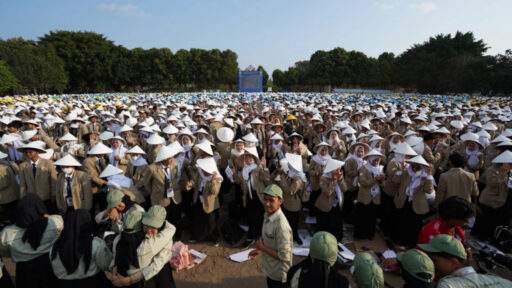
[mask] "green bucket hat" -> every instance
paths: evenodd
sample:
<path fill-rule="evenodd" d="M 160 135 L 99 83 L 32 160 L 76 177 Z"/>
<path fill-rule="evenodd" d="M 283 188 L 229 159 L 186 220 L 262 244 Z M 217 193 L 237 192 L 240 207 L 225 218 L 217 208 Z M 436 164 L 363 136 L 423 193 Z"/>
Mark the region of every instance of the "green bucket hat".
<path fill-rule="evenodd" d="M 434 279 L 435 272 L 434 265 L 432 261 L 428 256 L 428 255 L 421 251 L 416 249 L 411 249 L 404 252 L 397 253 L 397 259 L 401 264 L 402 268 L 408 272 L 411 276 L 419 280 L 427 283 L 431 283 Z"/>
<path fill-rule="evenodd" d="M 418 246 L 424 251 L 431 253 L 445 253 L 461 259 L 466 261 L 467 255 L 463 245 L 460 241 L 452 236 L 445 234 L 440 234 L 435 237 L 427 244 L 419 244 Z"/>
<path fill-rule="evenodd" d="M 135 210 L 127 214 L 124 218 L 123 229 L 126 230 L 133 230 L 133 232 L 141 231 L 142 227 L 142 219 L 144 212 Z"/>
<path fill-rule="evenodd" d="M 337 242 L 336 238 L 332 234 L 328 232 L 323 231 L 315 233 L 311 241 L 310 246 L 310 256 L 312 259 L 316 259 L 324 261 L 328 263 L 332 267 L 336 262 L 338 253 Z"/>
<path fill-rule="evenodd" d="M 369 253 L 363 252 L 357 254 L 354 259 L 354 275 L 357 281 L 358 287 L 363 288 L 379 288 L 384 287 L 384 279 L 383 272 L 380 266 L 376 262 L 374 258 Z"/>
<path fill-rule="evenodd" d="M 271 196 L 278 197 L 282 199 L 282 190 L 279 186 L 275 184 L 271 184 L 264 189 L 263 193 Z"/>
<path fill-rule="evenodd" d="M 156 228 L 161 228 L 166 218 L 166 212 L 165 208 L 159 205 L 155 205 L 150 208 L 144 215 L 142 219 L 142 224 L 150 226 Z"/>
<path fill-rule="evenodd" d="M 113 190 L 109 191 L 106 197 L 107 204 L 107 210 L 117 206 L 121 203 L 123 198 L 126 195 L 120 190 L 114 189 L 116 190 Z"/>

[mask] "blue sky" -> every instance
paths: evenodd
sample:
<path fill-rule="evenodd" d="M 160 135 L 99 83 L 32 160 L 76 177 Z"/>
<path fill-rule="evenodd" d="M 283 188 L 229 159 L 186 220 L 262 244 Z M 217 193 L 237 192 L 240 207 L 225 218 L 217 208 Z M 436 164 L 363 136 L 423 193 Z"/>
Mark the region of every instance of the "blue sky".
<path fill-rule="evenodd" d="M 383 52 L 393 52 L 399 54 L 415 43 L 420 43 L 437 34 L 473 31 L 478 39 L 482 39 L 491 47 L 487 53 L 494 55 L 512 48 L 512 0 L 434 0 L 416 1 L 394 0 L 355 0 L 351 1 L 333 0 L 146 0 L 0 0 L 0 38 L 21 37 L 34 40 L 52 30 L 85 30 L 100 33 L 117 44 L 130 48 L 168 47 L 174 52 L 182 48 L 231 49 L 237 53 L 240 68 L 261 65 L 271 74 L 275 68 L 286 69 L 297 61 L 306 60 L 317 50 L 329 50 L 335 47 L 361 51 L 370 56 L 376 57 Z"/>

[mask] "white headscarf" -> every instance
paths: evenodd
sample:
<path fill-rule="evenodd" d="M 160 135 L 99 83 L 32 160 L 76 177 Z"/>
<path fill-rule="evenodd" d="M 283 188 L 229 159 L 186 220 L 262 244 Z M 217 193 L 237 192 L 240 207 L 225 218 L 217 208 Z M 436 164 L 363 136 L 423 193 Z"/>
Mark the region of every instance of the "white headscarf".
<path fill-rule="evenodd" d="M 364 162 L 363 158 L 357 156 L 357 152 L 359 149 L 363 149 L 364 151 L 364 146 L 360 145 L 357 145 L 354 149 L 354 153 L 349 153 L 349 155 L 346 159 L 346 161 L 347 161 L 352 158 L 356 161 L 358 165 L 358 169 L 361 168 L 364 163 Z"/>
<path fill-rule="evenodd" d="M 322 156 L 321 154 L 321 150 L 324 149 L 328 149 L 327 147 L 323 146 L 318 148 L 316 154 L 311 159 L 322 166 L 325 166 L 328 160 L 332 158 L 327 152 L 325 156 Z"/>
<path fill-rule="evenodd" d="M 143 165 L 147 165 L 148 163 L 144 157 L 141 156 L 143 155 L 139 155 L 139 156 L 135 161 L 132 157 L 130 160 L 130 162 L 133 166 L 138 167 Z"/>
<path fill-rule="evenodd" d="M 372 175 L 374 177 L 380 174 L 382 174 L 383 170 L 383 166 L 381 165 L 374 166 L 371 164 L 375 159 L 379 159 L 381 157 L 377 156 L 370 156 L 367 161 L 365 165 L 365 167 Z M 379 194 L 380 190 L 380 185 L 381 184 L 377 183 L 371 187 L 370 192 L 373 198 Z"/>
<path fill-rule="evenodd" d="M 307 182 L 307 180 L 306 176 L 304 172 L 301 172 L 296 170 L 290 165 L 288 165 L 289 169 L 288 173 L 288 177 L 292 178 L 296 176 L 297 174 L 300 177 L 303 182 Z"/>
<path fill-rule="evenodd" d="M 114 159 L 115 156 L 118 156 L 122 158 L 125 156 L 125 152 L 128 150 L 120 143 L 120 146 L 117 148 L 112 147 L 112 153 L 110 153 L 109 158 L 109 163 L 110 163 L 115 166 L 119 165 L 119 161 Z"/>
<path fill-rule="evenodd" d="M 408 202 L 412 201 L 413 195 L 414 190 L 420 185 L 422 177 L 423 178 L 425 178 L 429 176 L 425 171 L 425 167 L 424 167 L 420 165 L 421 169 L 416 172 L 413 171 L 411 166 L 410 165 L 407 169 L 408 173 L 411 178 L 410 184 L 405 193 L 408 197 Z"/>

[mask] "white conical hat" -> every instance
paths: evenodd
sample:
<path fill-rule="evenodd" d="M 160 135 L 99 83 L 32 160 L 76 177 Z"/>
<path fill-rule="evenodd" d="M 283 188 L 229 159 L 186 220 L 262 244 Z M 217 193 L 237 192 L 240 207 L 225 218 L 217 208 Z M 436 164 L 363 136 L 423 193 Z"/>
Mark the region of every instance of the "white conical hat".
<path fill-rule="evenodd" d="M 243 140 L 247 142 L 255 143 L 258 142 L 258 138 L 256 138 L 256 137 L 253 133 L 249 133 L 242 137 Z"/>
<path fill-rule="evenodd" d="M 163 130 L 163 133 L 171 135 L 169 134 L 178 134 L 179 130 L 173 125 L 172 124 L 168 124 Z"/>
<path fill-rule="evenodd" d="M 55 162 L 54 165 L 59 166 L 70 166 L 77 167 L 82 166 L 74 157 L 69 154 L 67 154 L 67 155 L 60 159 Z"/>
<path fill-rule="evenodd" d="M 141 131 L 149 133 L 154 133 L 154 132 L 149 126 L 145 126 L 142 128 L 138 130 Z"/>
<path fill-rule="evenodd" d="M 99 136 L 99 139 L 105 141 L 109 140 L 114 137 L 114 134 L 112 132 L 108 131 L 106 131 L 102 132 Z"/>
<path fill-rule="evenodd" d="M 337 169 L 342 167 L 345 163 L 345 162 L 334 159 L 330 158 L 332 159 L 328 159 L 325 167 L 323 173 L 328 173 L 333 171 Z"/>
<path fill-rule="evenodd" d="M 353 128 L 350 126 L 348 126 L 342 130 L 342 135 L 353 134 L 355 134 L 357 131 Z"/>
<path fill-rule="evenodd" d="M 157 134 L 158 133 L 154 133 L 146 139 L 146 142 L 149 144 L 154 145 L 163 144 L 165 141 L 165 139 Z"/>
<path fill-rule="evenodd" d="M 263 124 L 263 122 L 257 117 L 253 119 L 250 123 L 250 124 L 255 125 L 259 124 Z"/>
<path fill-rule="evenodd" d="M 119 131 L 119 133 L 131 131 L 134 131 L 132 130 L 134 129 L 129 126 L 125 124 L 126 125 L 123 125 Z"/>
<path fill-rule="evenodd" d="M 158 163 L 167 159 L 174 156 L 180 152 L 176 149 L 168 146 L 161 146 L 160 150 L 157 155 L 155 160 L 154 163 Z"/>
<path fill-rule="evenodd" d="M 135 146 L 126 152 L 128 154 L 146 154 L 145 151 L 144 151 L 137 145 Z"/>
<path fill-rule="evenodd" d="M 280 134 L 276 133 L 269 139 L 273 141 L 276 140 L 278 140 L 283 141 L 284 139 Z"/>
<path fill-rule="evenodd" d="M 494 143 L 499 143 L 510 139 L 502 135 L 500 135 L 491 141 L 489 142 Z"/>
<path fill-rule="evenodd" d="M 33 136 L 37 134 L 37 130 L 27 130 L 23 132 L 23 140 L 25 141 L 29 141 Z"/>
<path fill-rule="evenodd" d="M 406 161 L 406 162 L 411 163 L 415 163 L 426 167 L 430 167 L 429 163 L 426 162 L 424 158 L 420 155 L 419 155 L 407 160 Z"/>
<path fill-rule="evenodd" d="M 377 151 L 378 150 L 372 149 L 368 154 L 364 155 L 363 159 L 366 159 L 370 157 L 375 156 L 384 157 L 384 155 Z"/>
<path fill-rule="evenodd" d="M 42 146 L 36 141 L 25 144 L 21 148 L 20 146 L 17 150 L 21 152 L 22 152 L 25 150 L 34 150 L 39 152 L 40 153 L 46 153 L 46 150 L 42 148 Z"/>
<path fill-rule="evenodd" d="M 217 167 L 215 159 L 212 157 L 208 157 L 206 158 L 198 159 L 197 162 L 196 166 L 203 170 L 204 171 L 210 174 L 212 174 L 215 172 L 219 173 Z"/>
<path fill-rule="evenodd" d="M 404 137 L 408 137 L 413 135 L 417 135 L 419 133 L 417 132 L 412 130 L 408 130 L 405 134 Z"/>
<path fill-rule="evenodd" d="M 445 127 L 442 127 L 434 131 L 434 133 L 444 134 L 448 134 L 448 136 L 451 132 Z"/>
<path fill-rule="evenodd" d="M 464 125 L 464 123 L 462 121 L 458 120 L 452 120 L 450 123 L 451 126 L 457 129 L 463 129 Z"/>
<path fill-rule="evenodd" d="M 413 147 L 423 142 L 423 138 L 422 137 L 412 136 L 410 137 L 406 140 L 407 144 L 411 147 Z"/>
<path fill-rule="evenodd" d="M 505 140 L 496 145 L 497 147 L 512 146 L 512 140 L 511 140 L 507 138 L 507 140 Z"/>
<path fill-rule="evenodd" d="M 222 142 L 230 142 L 232 141 L 234 137 L 234 133 L 233 130 L 227 127 L 223 127 L 219 129 L 218 129 L 216 133 L 218 139 Z"/>
<path fill-rule="evenodd" d="M 224 118 L 224 121 L 228 126 L 233 127 L 234 127 L 234 123 L 232 118 Z"/>
<path fill-rule="evenodd" d="M 492 163 L 512 163 L 512 152 L 508 150 L 505 151 L 496 157 L 492 160 Z"/>
<path fill-rule="evenodd" d="M 103 170 L 99 176 L 101 178 L 105 178 L 111 176 L 120 174 L 124 173 L 123 170 L 120 169 L 110 164 L 108 164 L 106 168 Z"/>
<path fill-rule="evenodd" d="M 8 157 L 8 154 L 4 153 L 0 151 L 0 159 L 4 159 Z"/>
<path fill-rule="evenodd" d="M 59 138 L 59 141 L 78 141 L 78 140 L 75 136 L 70 133 L 68 133 L 63 136 Z"/>
<path fill-rule="evenodd" d="M 168 147 L 169 147 L 176 150 L 179 153 L 185 152 L 182 146 L 178 141 L 174 141 L 174 142 L 168 145 Z"/>
<path fill-rule="evenodd" d="M 289 169 L 288 164 L 288 160 L 286 158 L 282 158 L 284 159 L 281 159 L 279 163 L 285 173 L 288 173 Z"/>
<path fill-rule="evenodd" d="M 46 160 L 50 160 L 51 156 L 53 156 L 54 152 L 54 150 L 50 148 L 48 149 L 46 149 L 46 153 L 40 154 L 39 153 L 39 157 Z"/>
<path fill-rule="evenodd" d="M 13 136 L 8 134 L 4 134 L 0 140 L 0 144 L 6 144 L 11 143 L 17 140 L 21 140 Z"/>
<path fill-rule="evenodd" d="M 112 149 L 111 149 L 101 142 L 99 142 L 91 148 L 88 153 L 90 155 L 99 155 L 108 154 L 112 153 Z"/>
<path fill-rule="evenodd" d="M 205 129 L 202 128 L 198 130 L 193 133 L 193 134 L 197 134 L 201 133 L 206 135 L 210 135 L 209 134 Z"/>
<path fill-rule="evenodd" d="M 285 157 L 288 161 L 288 164 L 296 170 L 300 172 L 304 171 L 303 170 L 302 160 L 302 156 L 297 154 L 287 153 L 286 152 Z"/>
<path fill-rule="evenodd" d="M 370 144 L 371 142 L 384 140 L 385 139 L 378 135 L 373 135 L 371 139 L 369 140 Z"/>
<path fill-rule="evenodd" d="M 213 156 L 213 151 L 211 145 L 212 145 L 211 142 L 210 142 L 206 140 L 206 141 L 203 142 L 195 145 L 195 147 L 196 147 L 203 151 L 207 153 L 208 155 Z"/>
<path fill-rule="evenodd" d="M 401 154 L 411 156 L 416 156 L 417 154 L 406 142 L 402 142 L 396 146 L 391 152 L 398 153 L 396 154 Z"/>
<path fill-rule="evenodd" d="M 155 123 L 156 124 L 154 124 L 151 126 L 150 127 L 151 130 L 155 132 L 161 132 L 161 130 L 159 126 Z"/>
<path fill-rule="evenodd" d="M 490 122 L 489 122 L 482 126 L 483 129 L 489 131 L 496 131 L 498 129 L 496 125 L 494 123 Z"/>
<path fill-rule="evenodd" d="M 250 146 L 252 147 L 248 147 L 244 148 L 245 153 L 249 154 L 253 156 L 257 159 L 259 159 L 259 154 L 258 156 L 257 148 L 254 146 Z"/>

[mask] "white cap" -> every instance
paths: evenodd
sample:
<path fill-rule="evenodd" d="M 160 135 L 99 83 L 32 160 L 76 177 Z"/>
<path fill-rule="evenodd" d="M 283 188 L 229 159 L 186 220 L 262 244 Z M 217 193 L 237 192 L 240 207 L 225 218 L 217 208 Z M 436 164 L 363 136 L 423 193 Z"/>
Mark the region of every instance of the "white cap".
<path fill-rule="evenodd" d="M 223 127 L 219 129 L 218 129 L 216 133 L 218 139 L 222 142 L 230 142 L 232 141 L 234 137 L 234 133 L 233 130 L 227 127 Z"/>
<path fill-rule="evenodd" d="M 110 164 L 108 164 L 106 168 L 103 170 L 99 176 L 99 178 L 104 178 L 115 175 L 122 174 L 123 172 L 124 171 Z"/>
<path fill-rule="evenodd" d="M 78 141 L 78 140 L 75 136 L 70 133 L 68 133 L 63 136 L 59 138 L 59 141 Z"/>
<path fill-rule="evenodd" d="M 78 167 L 82 166 L 74 157 L 69 154 L 67 154 L 67 155 L 60 159 L 55 162 L 54 165 L 59 166 L 69 166 Z"/>
<path fill-rule="evenodd" d="M 328 173 L 333 171 L 337 169 L 342 167 L 343 166 L 345 162 L 334 159 L 330 158 L 332 159 L 328 159 L 325 167 L 323 173 Z"/>
<path fill-rule="evenodd" d="M 112 149 L 111 149 L 101 142 L 99 142 L 91 148 L 88 153 L 90 155 L 99 155 L 108 154 L 112 153 Z"/>
<path fill-rule="evenodd" d="M 145 151 L 144 151 L 137 145 L 127 151 L 126 153 L 129 154 L 146 154 Z"/>
<path fill-rule="evenodd" d="M 172 147 L 166 146 L 161 146 L 161 147 L 158 153 L 154 162 L 154 163 L 158 163 L 167 159 L 174 156 L 180 152 L 176 149 Z"/>
<path fill-rule="evenodd" d="M 508 150 L 506 150 L 492 160 L 492 163 L 512 163 L 512 152 Z"/>
<path fill-rule="evenodd" d="M 206 158 L 198 159 L 195 165 L 204 171 L 210 174 L 212 174 L 215 172 L 219 173 L 218 172 L 218 171 L 215 159 L 212 157 L 208 157 Z"/>
<path fill-rule="evenodd" d="M 303 170 L 302 160 L 302 156 L 297 154 L 287 153 L 284 155 L 288 162 L 288 164 L 296 170 L 300 172 L 304 171 Z"/>

